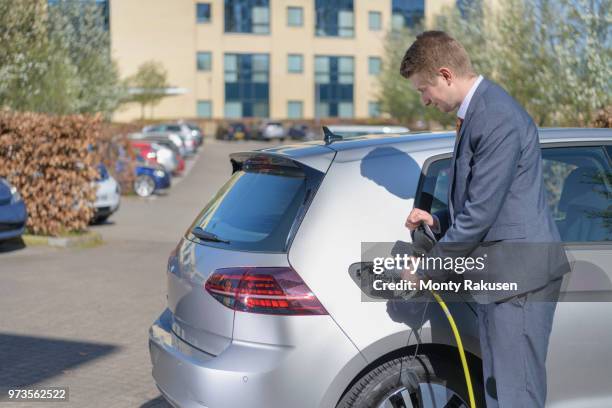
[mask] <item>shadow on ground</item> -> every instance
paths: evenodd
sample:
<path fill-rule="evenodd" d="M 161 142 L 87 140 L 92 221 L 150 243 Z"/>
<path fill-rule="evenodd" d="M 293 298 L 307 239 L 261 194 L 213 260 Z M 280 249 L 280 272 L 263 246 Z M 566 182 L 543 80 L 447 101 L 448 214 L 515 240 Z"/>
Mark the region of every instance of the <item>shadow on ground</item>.
<path fill-rule="evenodd" d="M 118 347 L 113 345 L 83 342 L 49 338 L 18 335 L 14 334 L 0 333 L 0 388 L 23 388 L 41 382 L 92 361 L 118 351 Z"/>
<path fill-rule="evenodd" d="M 8 239 L 10 240 L 4 240 L 0 241 L 0 253 L 11 252 L 15 251 L 20 250 L 26 247 L 25 243 L 21 237 L 17 237 L 19 238 Z"/>
<path fill-rule="evenodd" d="M 156 398 L 149 401 L 141 405 L 140 408 L 172 408 L 172 407 L 161 395 Z"/>

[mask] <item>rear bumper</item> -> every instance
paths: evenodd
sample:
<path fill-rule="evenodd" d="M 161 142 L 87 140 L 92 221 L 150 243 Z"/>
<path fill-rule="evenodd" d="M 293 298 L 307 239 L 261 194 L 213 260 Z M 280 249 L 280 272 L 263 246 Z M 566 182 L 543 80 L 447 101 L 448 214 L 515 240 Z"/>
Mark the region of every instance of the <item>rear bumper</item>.
<path fill-rule="evenodd" d="M 95 201 L 94 205 L 96 216 L 106 216 L 112 214 L 119 208 L 120 202 L 120 191 L 117 183 L 112 177 L 97 183 L 96 201 Z"/>
<path fill-rule="evenodd" d="M 95 217 L 104 217 L 112 215 L 112 214 L 118 210 L 119 206 L 115 205 L 116 206 L 106 206 L 96 207 L 95 210 Z"/>
<path fill-rule="evenodd" d="M 300 336 L 300 346 L 283 346 L 234 340 L 218 357 L 208 354 L 194 348 L 177 337 L 171 330 L 171 313 L 167 309 L 149 330 L 149 348 L 153 367 L 152 374 L 157 386 L 168 401 L 176 407 L 195 408 L 226 408 L 242 406 L 253 408 L 285 408 L 289 406 L 296 408 L 333 407 L 350 378 L 342 378 L 348 363 L 351 372 L 365 364 L 362 357 L 329 316 L 309 316 L 305 319 L 321 319 L 316 323 L 320 328 L 315 338 Z"/>

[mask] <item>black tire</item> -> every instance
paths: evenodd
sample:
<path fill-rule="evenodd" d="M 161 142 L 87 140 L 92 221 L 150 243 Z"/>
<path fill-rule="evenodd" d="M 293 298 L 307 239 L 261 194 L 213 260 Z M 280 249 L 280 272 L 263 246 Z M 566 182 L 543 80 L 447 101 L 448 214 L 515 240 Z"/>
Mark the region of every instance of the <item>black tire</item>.
<path fill-rule="evenodd" d="M 461 365 L 457 365 L 445 358 L 437 358 L 433 356 L 419 355 L 414 360 L 405 357 L 392 360 L 384 363 L 374 368 L 361 377 L 343 396 L 336 408 L 378 408 L 385 401 L 398 401 L 390 405 L 395 407 L 412 406 L 409 404 L 403 406 L 402 397 L 410 400 L 413 407 L 419 407 L 419 394 L 416 387 L 411 384 L 410 377 L 413 384 L 418 382 L 422 397 L 424 408 L 431 408 L 441 406 L 452 408 L 469 408 L 469 399 L 463 371 Z M 479 373 L 475 373 L 471 369 L 471 378 L 477 407 L 485 407 L 482 383 Z M 445 395 L 447 399 L 442 401 L 436 399 L 436 404 L 430 404 L 433 398 L 438 398 Z M 402 380 L 399 379 L 401 360 L 403 359 Z M 407 374 L 408 370 L 414 374 Z"/>
<path fill-rule="evenodd" d="M 107 214 L 105 215 L 98 215 L 93 217 L 90 222 L 91 225 L 96 225 L 105 223 L 107 221 L 111 214 Z"/>

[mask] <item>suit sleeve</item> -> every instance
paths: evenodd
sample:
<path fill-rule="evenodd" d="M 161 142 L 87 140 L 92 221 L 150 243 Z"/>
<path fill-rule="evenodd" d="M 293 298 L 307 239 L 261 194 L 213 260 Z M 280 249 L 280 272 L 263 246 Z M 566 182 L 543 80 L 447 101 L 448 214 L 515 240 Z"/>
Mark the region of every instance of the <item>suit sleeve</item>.
<path fill-rule="evenodd" d="M 438 222 L 438 229 L 433 229 L 432 227 L 432 231 L 436 235 L 436 239 L 440 240 L 444 235 L 449 227 L 450 215 L 448 209 L 444 209 L 436 212 L 431 216 L 436 218 Z"/>
<path fill-rule="evenodd" d="M 474 150 L 473 163 L 471 169 L 471 180 L 467 187 L 467 198 L 462 210 L 455 215 L 454 222 L 450 225 L 442 238 L 428 255 L 435 257 L 450 257 L 467 256 L 482 240 L 497 217 L 499 213 L 516 174 L 521 152 L 520 134 L 517 122 L 512 116 L 512 112 L 500 107 L 490 107 L 487 111 L 484 126 L 471 133 L 471 142 Z M 441 270 L 429 270 L 422 272 L 428 277 L 439 280 L 446 280 L 450 275 L 451 271 Z"/>

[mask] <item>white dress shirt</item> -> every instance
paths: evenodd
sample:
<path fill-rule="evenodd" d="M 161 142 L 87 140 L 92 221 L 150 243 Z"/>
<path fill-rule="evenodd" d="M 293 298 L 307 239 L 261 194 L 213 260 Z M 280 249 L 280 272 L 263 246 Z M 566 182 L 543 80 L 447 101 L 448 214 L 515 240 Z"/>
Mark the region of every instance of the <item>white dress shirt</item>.
<path fill-rule="evenodd" d="M 465 119 L 465 116 L 472 98 L 477 88 L 482 81 L 484 76 L 480 75 L 478 77 L 464 98 L 457 112 L 457 116 L 461 119 Z"/>

